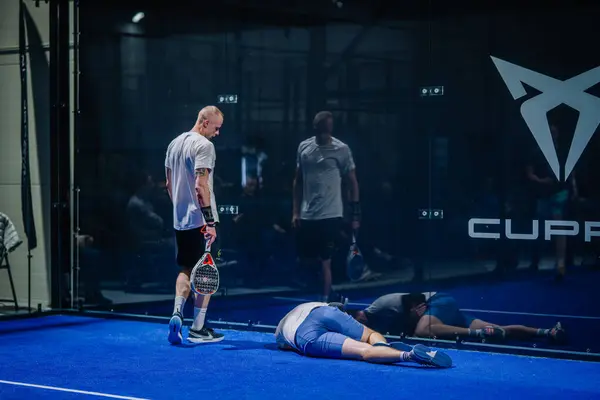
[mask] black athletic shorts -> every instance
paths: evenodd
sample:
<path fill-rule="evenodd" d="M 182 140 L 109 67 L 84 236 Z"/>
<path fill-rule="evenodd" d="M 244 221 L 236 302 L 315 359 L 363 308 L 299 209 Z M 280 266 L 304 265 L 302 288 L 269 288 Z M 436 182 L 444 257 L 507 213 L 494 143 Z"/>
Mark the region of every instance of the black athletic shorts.
<path fill-rule="evenodd" d="M 203 227 L 186 230 L 175 230 L 177 249 L 177 264 L 182 267 L 192 269 L 205 252 L 205 240 L 203 231 Z"/>
<path fill-rule="evenodd" d="M 297 248 L 300 258 L 307 259 L 311 259 L 318 258 L 322 260 L 326 260 L 331 259 L 335 250 L 336 243 L 342 228 L 342 218 L 330 218 L 332 219 L 314 220 L 301 220 L 297 235 Z"/>

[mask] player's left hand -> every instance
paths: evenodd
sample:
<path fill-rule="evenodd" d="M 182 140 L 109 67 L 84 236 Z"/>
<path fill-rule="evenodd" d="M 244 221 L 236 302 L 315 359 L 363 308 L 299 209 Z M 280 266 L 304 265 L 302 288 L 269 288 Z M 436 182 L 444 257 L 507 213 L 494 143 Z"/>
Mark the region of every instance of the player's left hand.
<path fill-rule="evenodd" d="M 427 309 L 427 305 L 424 303 L 422 303 L 415 307 L 415 312 L 418 317 L 422 317 L 426 311 Z"/>
<path fill-rule="evenodd" d="M 360 227 L 360 221 L 352 221 L 352 224 L 351 225 L 353 230 L 358 230 Z"/>

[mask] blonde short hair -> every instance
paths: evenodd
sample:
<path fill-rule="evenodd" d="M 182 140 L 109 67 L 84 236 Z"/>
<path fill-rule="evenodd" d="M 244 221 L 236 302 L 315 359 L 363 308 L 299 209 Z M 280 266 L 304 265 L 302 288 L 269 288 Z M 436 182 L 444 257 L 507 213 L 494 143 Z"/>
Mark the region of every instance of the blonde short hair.
<path fill-rule="evenodd" d="M 220 118 L 224 118 L 224 114 L 218 107 L 211 105 L 205 107 L 199 111 L 198 116 L 198 122 L 201 123 L 206 120 L 211 116 L 212 116 L 216 115 L 222 117 Z"/>

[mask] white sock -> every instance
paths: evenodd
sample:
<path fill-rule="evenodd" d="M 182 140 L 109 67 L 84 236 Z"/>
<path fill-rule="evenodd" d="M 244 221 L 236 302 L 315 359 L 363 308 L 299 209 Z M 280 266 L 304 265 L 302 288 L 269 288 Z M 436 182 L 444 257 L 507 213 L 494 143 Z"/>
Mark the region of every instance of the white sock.
<path fill-rule="evenodd" d="M 177 296 L 175 299 L 175 303 L 173 313 L 174 314 L 177 312 L 181 313 L 183 316 L 183 312 L 184 306 L 186 302 L 186 298 L 182 296 Z"/>
<path fill-rule="evenodd" d="M 192 325 L 192 329 L 195 330 L 200 330 L 204 327 L 205 318 L 207 310 L 206 308 L 199 308 L 195 307 L 194 310 L 194 320 Z"/>

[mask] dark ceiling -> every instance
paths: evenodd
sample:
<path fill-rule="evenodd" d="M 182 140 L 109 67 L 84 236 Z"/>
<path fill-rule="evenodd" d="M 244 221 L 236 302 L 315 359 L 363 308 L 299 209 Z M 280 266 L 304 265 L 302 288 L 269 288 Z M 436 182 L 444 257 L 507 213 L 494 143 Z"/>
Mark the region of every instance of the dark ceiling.
<path fill-rule="evenodd" d="M 482 0 L 323 0 L 225 0 L 218 1 L 193 0 L 80 0 L 81 31 L 89 30 L 118 31 L 123 23 L 130 22 L 133 14 L 142 11 L 147 15 L 142 24 L 146 35 L 162 35 L 204 32 L 230 31 L 241 25 L 247 29 L 253 25 L 260 26 L 296 26 L 321 25 L 325 23 L 348 22 L 367 24 L 375 21 L 410 20 L 421 20 L 474 13 L 486 15 L 511 12 L 529 13 L 550 12 L 563 12 L 569 9 L 582 8 L 588 14 L 593 6 L 594 12 L 598 12 L 598 2 L 590 0 L 571 1 L 563 0 L 506 0 L 497 2 Z"/>

